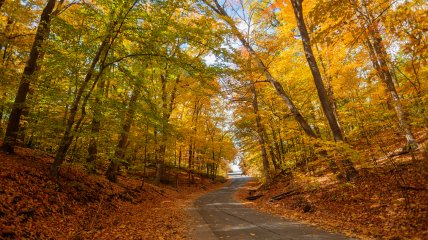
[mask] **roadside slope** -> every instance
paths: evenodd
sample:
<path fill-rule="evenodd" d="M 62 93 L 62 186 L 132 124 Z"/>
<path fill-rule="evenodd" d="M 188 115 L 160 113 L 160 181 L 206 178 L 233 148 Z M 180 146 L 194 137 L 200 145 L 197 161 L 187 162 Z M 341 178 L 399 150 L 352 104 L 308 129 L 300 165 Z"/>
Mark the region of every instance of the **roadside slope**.
<path fill-rule="evenodd" d="M 426 163 L 421 153 L 417 152 L 413 161 L 411 155 L 402 155 L 394 157 L 385 161 L 379 160 L 376 166 L 359 168 L 359 178 L 349 182 L 338 181 L 332 174 L 321 176 L 311 176 L 298 171 L 291 174 L 277 176 L 274 184 L 266 188 L 256 181 L 251 182 L 236 195 L 237 199 L 257 209 L 289 218 L 307 222 L 328 229 L 346 232 L 350 234 L 356 234 L 363 239 L 428 239 L 428 179 Z M 245 199 L 251 195 L 258 199 L 251 201 Z"/>
<path fill-rule="evenodd" d="M 38 238 L 45 239 L 49 238 L 60 239 L 187 239 L 190 228 L 189 216 L 184 209 L 196 198 L 219 184 L 211 184 L 208 180 L 204 181 L 204 186 L 196 185 L 189 187 L 184 184 L 180 185 L 178 190 L 168 186 L 156 186 L 146 182 L 144 183 L 138 178 L 120 176 L 118 184 L 111 183 L 101 175 L 89 175 L 78 165 L 67 164 L 63 166 L 58 180 L 49 177 L 49 165 L 52 161 L 51 157 L 42 152 L 27 149 L 17 148 L 17 155 L 6 155 L 0 152 L 0 238 L 5 239 Z"/>

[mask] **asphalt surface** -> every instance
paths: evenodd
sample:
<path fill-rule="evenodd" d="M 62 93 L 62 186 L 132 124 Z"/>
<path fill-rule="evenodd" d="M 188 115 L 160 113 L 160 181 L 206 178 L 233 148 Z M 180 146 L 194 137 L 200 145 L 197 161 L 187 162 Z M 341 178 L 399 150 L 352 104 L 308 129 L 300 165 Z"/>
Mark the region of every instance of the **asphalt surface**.
<path fill-rule="evenodd" d="M 193 238 L 197 240 L 231 239 L 236 240 L 258 239 L 263 240 L 292 239 L 329 239 L 333 240 L 346 239 L 351 239 L 339 234 L 330 233 L 305 224 L 282 219 L 278 217 L 263 213 L 247 207 L 244 204 L 236 202 L 233 198 L 234 193 L 250 179 L 249 177 L 231 176 L 231 182 L 228 186 L 214 192 L 204 195 L 195 202 L 192 214 L 198 223 Z"/>

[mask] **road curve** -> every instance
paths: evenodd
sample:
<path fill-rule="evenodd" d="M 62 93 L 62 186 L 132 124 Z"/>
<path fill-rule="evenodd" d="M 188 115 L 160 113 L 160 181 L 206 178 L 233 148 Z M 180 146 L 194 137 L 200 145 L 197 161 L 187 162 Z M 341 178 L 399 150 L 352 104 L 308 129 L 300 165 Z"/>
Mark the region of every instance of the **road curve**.
<path fill-rule="evenodd" d="M 231 176 L 231 182 L 228 186 L 200 197 L 194 204 L 195 208 L 193 213 L 204 223 L 198 225 L 193 237 L 197 240 L 228 239 L 239 240 L 255 239 L 260 240 L 295 239 L 326 239 L 331 240 L 350 239 L 342 235 L 327 232 L 305 224 L 285 220 L 278 217 L 263 213 L 247 207 L 243 204 L 235 201 L 233 198 L 234 193 L 250 179 L 249 177 Z"/>

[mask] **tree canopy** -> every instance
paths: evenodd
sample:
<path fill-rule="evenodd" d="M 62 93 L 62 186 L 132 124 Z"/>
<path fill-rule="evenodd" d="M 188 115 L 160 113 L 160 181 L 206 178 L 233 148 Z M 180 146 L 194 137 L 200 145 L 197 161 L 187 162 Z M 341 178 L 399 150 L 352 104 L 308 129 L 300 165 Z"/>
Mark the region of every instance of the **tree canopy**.
<path fill-rule="evenodd" d="M 427 38 L 426 1 L 358 0 L 335 1 L 295 0 L 260 1 L 250 0 L 229 1 L 221 0 L 107 1 L 103 0 L 85 1 L 52 0 L 44 1 L 4 1 L 0 4 L 0 47 L 1 51 L 0 80 L 0 133 L 3 139 L 3 150 L 12 153 L 16 145 L 43 150 L 56 156 L 50 172 L 56 177 L 63 162 L 84 165 L 89 172 L 104 171 L 109 180 L 114 181 L 120 172 L 151 169 L 155 182 L 161 182 L 169 168 L 186 168 L 189 172 L 198 171 L 213 177 L 226 172 L 230 163 L 237 159 L 245 172 L 262 176 L 267 182 L 277 173 L 305 167 L 311 172 L 327 169 L 348 180 L 357 175 L 354 165 L 367 158 L 360 156 L 384 151 L 381 137 L 383 133 L 393 132 L 401 136 L 403 151 L 412 151 L 420 147 L 415 136 L 417 131 L 426 131 L 428 98 Z M 361 153 L 362 146 L 373 150 Z"/>

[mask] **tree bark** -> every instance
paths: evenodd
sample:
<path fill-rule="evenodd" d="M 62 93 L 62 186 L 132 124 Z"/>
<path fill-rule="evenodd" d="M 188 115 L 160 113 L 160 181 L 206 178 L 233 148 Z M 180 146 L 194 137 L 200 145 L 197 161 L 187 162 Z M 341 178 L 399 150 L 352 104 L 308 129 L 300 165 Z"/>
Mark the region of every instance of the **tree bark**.
<path fill-rule="evenodd" d="M 41 50 L 43 43 L 49 34 L 50 30 L 51 15 L 55 6 L 56 0 L 48 0 L 48 1 L 42 12 L 34 41 L 31 49 L 30 54 L 23 72 L 18 89 L 12 109 L 9 119 L 4 140 L 2 147 L 2 150 L 9 153 L 13 153 L 19 129 L 20 118 L 24 109 L 27 95 L 30 88 L 30 84 L 38 67 L 38 62 L 41 58 Z"/>
<path fill-rule="evenodd" d="M 178 164 L 178 168 L 181 169 L 181 165 L 182 155 L 182 147 L 180 143 L 179 151 Z"/>
<path fill-rule="evenodd" d="M 254 82 L 251 80 L 252 81 L 250 85 L 251 86 L 253 111 L 256 117 L 256 124 L 258 140 L 261 150 L 263 165 L 263 174 L 268 185 L 271 183 L 270 169 L 267 154 L 266 147 L 266 143 L 264 135 L 265 131 L 263 124 L 262 126 L 261 118 L 259 114 L 257 95 Z"/>
<path fill-rule="evenodd" d="M 0 137 L 3 133 L 3 122 L 4 106 L 2 102 L 2 105 L 0 107 Z M 3 102 L 4 102 L 3 98 L 2 101 Z"/>
<path fill-rule="evenodd" d="M 164 163 L 165 163 L 166 145 L 168 138 L 169 131 L 168 128 L 170 117 L 172 112 L 177 90 L 177 86 L 180 80 L 180 75 L 175 80 L 174 85 L 169 102 L 168 101 L 167 91 L 166 86 L 167 88 L 167 82 L 166 75 L 161 75 L 162 103 L 162 116 L 161 139 L 161 143 L 159 149 L 159 158 L 157 164 L 157 168 L 155 180 L 155 183 L 159 184 L 162 177 L 162 171 Z"/>
<path fill-rule="evenodd" d="M 312 74 L 315 84 L 320 101 L 325 115 L 327 119 L 335 141 L 342 141 L 344 140 L 342 132 L 329 100 L 316 60 L 313 53 L 308 32 L 304 21 L 302 7 L 302 0 L 291 0 L 295 16 L 302 41 L 306 58 Z"/>
<path fill-rule="evenodd" d="M 88 156 L 86 160 L 88 165 L 87 170 L 92 173 L 94 173 L 96 169 L 95 168 L 94 164 L 97 159 L 98 151 L 98 145 L 97 141 L 98 135 L 101 129 L 101 121 L 100 119 L 102 115 L 101 109 L 101 98 L 104 93 L 105 83 L 103 80 L 101 80 L 97 90 L 98 94 L 95 98 L 95 103 L 93 111 L 93 115 L 91 125 L 91 135 L 89 144 L 88 149 Z M 105 54 L 103 60 L 104 63 L 106 58 L 107 58 L 107 54 Z M 105 66 L 101 66 L 102 70 Z"/>
<path fill-rule="evenodd" d="M 124 158 L 128 140 L 130 130 L 133 123 L 138 99 L 140 94 L 141 89 L 139 85 L 137 84 L 134 89 L 130 98 L 127 110 L 122 125 L 122 130 L 120 135 L 118 144 L 117 144 L 113 159 L 111 159 L 110 164 L 106 172 L 106 176 L 109 181 L 113 182 L 117 182 L 117 176 L 119 172 L 120 163 Z"/>
<path fill-rule="evenodd" d="M 275 150 L 277 154 L 278 158 L 276 162 L 276 169 L 279 170 L 280 170 L 280 162 L 284 161 L 283 160 L 283 154 L 280 148 L 280 145 L 276 131 L 276 130 L 273 125 L 270 125 L 271 130 L 272 132 L 273 144 L 275 148 Z"/>

